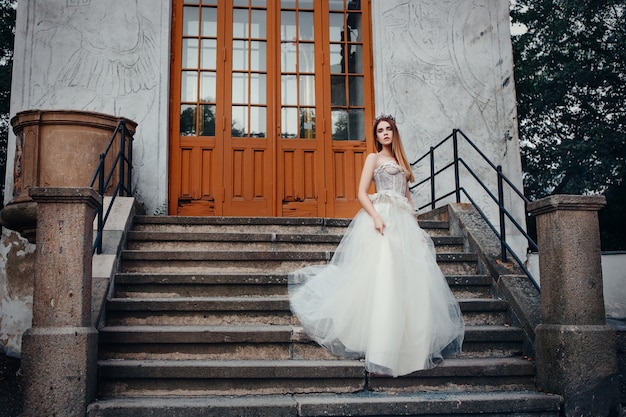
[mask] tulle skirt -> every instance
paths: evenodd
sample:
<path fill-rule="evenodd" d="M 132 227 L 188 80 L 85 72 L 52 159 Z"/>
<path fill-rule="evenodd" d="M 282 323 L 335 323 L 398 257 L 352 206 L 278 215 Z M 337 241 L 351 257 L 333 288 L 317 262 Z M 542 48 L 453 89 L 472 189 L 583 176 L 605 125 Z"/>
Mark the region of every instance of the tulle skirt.
<path fill-rule="evenodd" d="M 420 228 L 406 198 L 394 193 L 377 193 L 370 197 L 386 225 L 384 236 L 375 230 L 373 219 L 362 209 L 353 219 L 329 264 L 312 266 L 292 272 L 289 277 L 289 292 L 291 309 L 308 335 L 335 355 L 350 358 L 364 358 L 366 370 L 373 373 L 397 376 L 433 367 L 444 358 L 460 352 L 464 335 L 464 324 L 458 303 L 451 292 L 443 275 L 436 262 L 434 245 L 429 235 Z"/>

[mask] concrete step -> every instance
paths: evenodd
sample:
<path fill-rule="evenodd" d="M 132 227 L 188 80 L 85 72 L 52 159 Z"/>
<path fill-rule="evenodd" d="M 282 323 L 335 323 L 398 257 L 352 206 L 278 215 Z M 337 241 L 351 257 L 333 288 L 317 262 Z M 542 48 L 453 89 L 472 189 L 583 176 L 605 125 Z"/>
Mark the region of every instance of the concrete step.
<path fill-rule="evenodd" d="M 276 233 L 208 232 L 189 233 L 183 232 L 148 231 L 129 231 L 127 238 L 127 250 L 175 251 L 179 250 L 192 251 L 261 251 L 334 251 L 343 236 L 339 234 Z M 436 250 L 443 253 L 458 253 L 463 251 L 463 241 L 462 237 L 444 236 L 434 236 L 433 240 Z"/>
<path fill-rule="evenodd" d="M 310 339 L 299 326 L 106 326 L 99 331 L 99 359 L 184 359 L 207 360 L 249 360 L 258 358 L 279 360 L 296 359 L 338 359 Z M 523 348 L 523 330 L 508 326 L 467 326 L 462 356 L 467 357 L 507 357 L 519 355 Z"/>
<path fill-rule="evenodd" d="M 237 417 L 245 416 L 264 417 L 301 417 L 344 416 L 363 417 L 388 416 L 461 417 L 477 416 L 486 417 L 558 417 L 563 397 L 530 391 L 511 392 L 453 392 L 398 394 L 371 393 L 354 395 L 330 395 L 318 394 L 296 395 L 272 395 L 237 397 L 209 396 L 186 398 L 153 397 L 125 398 L 98 401 L 89 406 L 87 417 Z"/>
<path fill-rule="evenodd" d="M 107 304 L 107 325 L 114 326 L 125 325 L 129 326 L 144 325 L 230 325 L 234 324 L 243 325 L 276 325 L 297 324 L 297 319 L 291 315 L 288 297 L 279 296 L 275 297 L 198 297 L 158 298 L 113 298 Z M 460 299 L 459 302 L 466 325 L 501 325 L 506 323 L 506 315 L 509 306 L 506 301 L 495 299 Z"/>
<path fill-rule="evenodd" d="M 106 360 L 98 362 L 100 383 L 98 398 L 168 395 L 201 396 L 206 395 L 253 395 L 319 393 L 350 393 L 367 391 L 378 392 L 436 392 L 445 387 L 447 391 L 485 391 L 506 388 L 517 390 L 532 390 L 535 371 L 534 362 L 521 358 L 454 358 L 446 360 L 437 367 L 396 378 L 374 375 L 366 372 L 362 361 L 356 360 L 129 360 Z"/>
<path fill-rule="evenodd" d="M 333 251 L 281 251 L 277 252 L 261 251 L 172 251 L 124 250 L 121 254 L 121 272 L 166 273 L 179 273 L 183 274 L 198 273 L 245 273 L 260 272 L 273 274 L 290 272 L 308 265 L 317 264 L 326 264 L 332 257 Z M 437 261 L 444 274 L 477 274 L 478 257 L 471 253 L 446 253 L 437 255 Z"/>
<path fill-rule="evenodd" d="M 288 292 L 288 274 L 265 274 L 261 273 L 233 274 L 175 274 L 145 273 L 118 273 L 115 278 L 115 298 L 201 297 L 210 296 L 216 297 L 243 296 L 286 296 Z M 487 298 L 491 296 L 492 279 L 487 275 L 450 275 L 445 278 L 456 297 L 463 298 Z"/>
<path fill-rule="evenodd" d="M 226 232 L 245 233 L 300 233 L 333 234 L 343 235 L 352 219 L 299 218 L 238 217 L 150 216 L 134 216 L 133 231 L 173 232 L 194 233 Z M 449 222 L 441 220 L 419 220 L 419 226 L 433 236 L 442 236 L 449 235 Z"/>

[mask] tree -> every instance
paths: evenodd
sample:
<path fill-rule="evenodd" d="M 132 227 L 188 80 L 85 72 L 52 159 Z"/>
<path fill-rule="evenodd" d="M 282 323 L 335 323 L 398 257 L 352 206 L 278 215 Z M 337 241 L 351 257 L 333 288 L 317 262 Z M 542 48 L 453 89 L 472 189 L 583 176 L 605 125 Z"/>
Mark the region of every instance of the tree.
<path fill-rule="evenodd" d="M 0 186 L 3 198 L 7 153 L 7 147 L 9 128 L 10 98 L 13 56 L 15 24 L 16 14 L 16 1 L 8 0 L 0 0 Z M 0 204 L 4 201 L 2 197 Z"/>
<path fill-rule="evenodd" d="M 513 37 L 514 57 L 525 193 L 531 200 L 554 194 L 605 194 L 608 204 L 600 213 L 600 221 L 603 250 L 626 250 L 626 226 L 623 217 L 626 189 L 626 95 L 626 21 L 624 0 L 517 0 L 510 11 L 514 23 L 526 28 L 525 32 Z"/>

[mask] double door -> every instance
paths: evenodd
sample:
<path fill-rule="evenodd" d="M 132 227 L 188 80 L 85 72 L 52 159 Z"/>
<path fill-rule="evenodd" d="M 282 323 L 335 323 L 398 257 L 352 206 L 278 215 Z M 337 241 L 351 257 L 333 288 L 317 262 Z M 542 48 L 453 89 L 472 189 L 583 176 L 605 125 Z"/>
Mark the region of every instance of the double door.
<path fill-rule="evenodd" d="M 174 5 L 172 48 L 170 140 L 169 213 L 175 215 L 341 217 L 352 217 L 359 208 L 356 194 L 360 172 L 366 153 L 373 150 L 371 127 L 373 108 L 369 23 L 369 3 L 352 0 L 176 0 Z"/>

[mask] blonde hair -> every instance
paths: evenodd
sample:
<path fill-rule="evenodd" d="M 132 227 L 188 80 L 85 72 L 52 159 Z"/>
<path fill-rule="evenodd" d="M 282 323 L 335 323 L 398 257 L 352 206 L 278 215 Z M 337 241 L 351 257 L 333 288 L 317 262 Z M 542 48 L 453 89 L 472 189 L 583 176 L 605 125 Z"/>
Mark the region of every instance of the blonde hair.
<path fill-rule="evenodd" d="M 373 131 L 375 140 L 377 136 L 377 128 L 380 122 L 385 121 L 389 123 L 393 132 L 393 140 L 391 145 L 392 154 L 399 164 L 406 172 L 410 183 L 415 181 L 411 166 L 406 156 L 401 137 L 396 124 L 395 119 L 392 115 L 380 115 L 374 120 Z M 377 151 L 381 151 L 383 147 L 381 143 L 376 139 L 376 145 Z"/>

